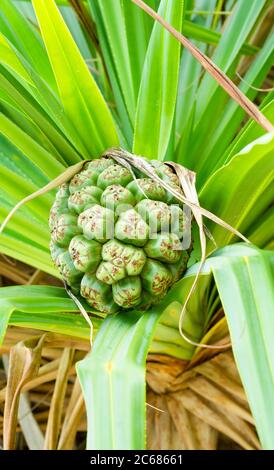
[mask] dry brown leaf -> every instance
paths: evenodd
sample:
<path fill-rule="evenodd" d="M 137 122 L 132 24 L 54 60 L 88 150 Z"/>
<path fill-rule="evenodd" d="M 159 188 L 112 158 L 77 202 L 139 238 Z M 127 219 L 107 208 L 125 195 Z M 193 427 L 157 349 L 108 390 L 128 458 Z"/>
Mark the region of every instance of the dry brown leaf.
<path fill-rule="evenodd" d="M 12 348 L 10 353 L 8 377 L 6 392 L 4 412 L 4 449 L 9 450 L 14 448 L 15 444 L 16 431 L 20 394 L 23 387 L 28 381 L 37 376 L 40 364 L 42 347 L 47 336 L 47 334 L 43 334 L 42 336 L 32 338 L 18 344 Z"/>
<path fill-rule="evenodd" d="M 186 448 L 180 437 L 180 436 L 176 428 L 173 420 L 171 420 L 171 439 L 170 437 L 171 446 L 170 450 L 186 450 Z"/>
<path fill-rule="evenodd" d="M 69 450 L 73 448 L 73 446 L 78 428 L 80 422 L 82 417 L 85 412 L 85 405 L 80 384 L 78 378 L 76 378 L 72 392 L 66 411 L 65 418 L 63 423 L 61 432 L 58 444 L 58 450 Z"/>
<path fill-rule="evenodd" d="M 205 399 L 200 398 L 196 393 L 190 390 L 184 390 L 177 394 L 175 398 L 178 402 L 182 401 L 182 405 L 190 412 L 220 432 L 226 435 L 242 446 L 245 450 L 251 450 L 256 448 L 242 433 L 242 427 L 247 424 L 242 420 L 238 419 L 233 416 L 233 424 L 223 411 L 213 405 L 208 403 Z M 241 426 L 238 426 L 240 422 Z"/>
<path fill-rule="evenodd" d="M 153 449 L 157 450 L 164 449 L 170 449 L 171 445 L 171 424 L 172 424 L 170 415 L 168 412 L 166 397 L 165 395 L 156 395 L 153 405 L 157 408 L 165 412 L 160 412 L 156 410 L 152 410 L 154 413 L 155 431 Z"/>
<path fill-rule="evenodd" d="M 239 439 L 238 443 L 248 450 L 250 445 L 252 449 L 261 449 L 260 444 L 257 435 L 253 426 L 248 423 L 244 420 L 232 413 L 225 413 L 222 405 L 215 403 L 211 402 L 209 404 L 212 410 L 218 413 L 222 416 L 224 414 L 227 420 L 232 428 L 237 430 L 238 435 L 247 442 L 246 447 L 240 443 Z"/>
<path fill-rule="evenodd" d="M 241 380 L 232 352 L 228 352 L 220 354 L 219 354 L 215 356 L 215 357 L 211 359 L 211 363 L 219 367 L 224 371 L 224 375 L 225 375 L 235 382 L 241 385 Z"/>
<path fill-rule="evenodd" d="M 246 396 L 244 391 L 241 385 L 235 382 L 225 375 L 221 367 L 216 365 L 210 361 L 208 361 L 195 367 L 195 370 L 201 374 L 225 389 L 230 393 L 237 396 L 242 400 L 246 400 Z"/>
<path fill-rule="evenodd" d="M 198 441 L 197 434 L 195 429 L 193 429 L 191 421 L 190 414 L 185 408 L 182 403 L 175 400 L 172 396 L 168 396 L 168 408 L 173 420 L 178 433 L 180 437 L 180 441 L 184 442 L 187 450 L 197 450 L 199 446 L 198 445 Z"/>
<path fill-rule="evenodd" d="M 74 350 L 69 348 L 65 348 L 63 352 L 61 357 L 57 375 L 50 407 L 47 425 L 45 440 L 45 450 L 52 450 L 57 449 L 58 440 L 65 395 L 66 392 L 67 382 L 74 354 Z"/>
<path fill-rule="evenodd" d="M 146 417 L 146 427 L 147 431 L 146 440 L 146 448 L 149 449 L 153 449 L 154 438 L 155 434 L 155 413 L 159 413 L 155 408 L 155 395 L 151 390 L 147 390 L 146 398 L 147 402 L 152 406 L 148 407 L 147 406 Z"/>
<path fill-rule="evenodd" d="M 228 413 L 239 417 L 247 421 L 252 424 L 255 424 L 252 416 L 249 411 L 239 405 L 234 399 L 230 394 L 230 396 L 216 385 L 209 381 L 203 377 L 200 376 L 195 378 L 189 382 L 189 388 L 205 398 L 210 402 L 211 401 L 216 404 L 222 406 L 223 411 Z"/>
<path fill-rule="evenodd" d="M 199 442 L 199 449 L 202 450 L 215 450 L 217 449 L 218 441 L 218 432 L 213 428 L 203 421 L 194 415 L 191 415 L 191 417 L 192 427 L 197 430 L 196 431 Z"/>
<path fill-rule="evenodd" d="M 27 444 L 30 450 L 42 450 L 44 440 L 44 436 L 32 412 L 31 404 L 28 393 L 21 392 L 20 397 L 18 411 L 18 422 Z M 2 360 L 6 374 L 8 374 L 9 364 L 9 355 L 3 355 Z"/>

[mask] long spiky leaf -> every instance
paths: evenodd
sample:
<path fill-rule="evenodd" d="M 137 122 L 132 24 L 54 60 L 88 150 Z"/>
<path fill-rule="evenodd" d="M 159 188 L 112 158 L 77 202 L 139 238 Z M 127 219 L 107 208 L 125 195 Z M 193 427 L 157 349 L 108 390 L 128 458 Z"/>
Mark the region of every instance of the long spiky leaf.
<path fill-rule="evenodd" d="M 258 109 L 237 87 L 220 68 L 215 65 L 211 60 L 178 31 L 170 25 L 157 13 L 141 0 L 131 0 L 144 10 L 172 34 L 182 45 L 188 49 L 191 53 L 213 77 L 227 92 L 247 113 L 251 117 L 256 121 L 268 132 L 274 132 L 274 127 L 262 113 Z"/>

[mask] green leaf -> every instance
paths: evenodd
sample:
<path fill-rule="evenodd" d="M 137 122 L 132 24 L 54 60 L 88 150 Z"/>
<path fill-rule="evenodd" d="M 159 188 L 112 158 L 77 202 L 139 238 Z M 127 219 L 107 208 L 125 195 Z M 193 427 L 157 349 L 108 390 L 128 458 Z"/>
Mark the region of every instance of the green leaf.
<path fill-rule="evenodd" d="M 274 206 L 272 206 L 264 212 L 250 228 L 247 234 L 248 237 L 254 245 L 261 247 L 266 247 L 273 242 L 273 238 L 274 216 Z"/>
<path fill-rule="evenodd" d="M 198 41 L 204 42 L 207 44 L 217 45 L 220 41 L 222 37 L 222 34 L 205 27 L 201 25 L 195 23 L 191 21 L 185 20 L 183 26 L 182 32 L 185 36 L 189 37 Z M 248 44 L 244 44 L 240 50 L 242 54 L 250 55 L 254 55 L 258 52 L 258 48 L 254 46 Z"/>
<path fill-rule="evenodd" d="M 227 102 L 228 98 L 225 92 L 220 88 L 218 84 L 209 74 L 205 74 L 199 87 L 196 103 L 195 122 L 195 129 L 192 136 L 192 150 L 188 165 L 191 169 L 196 169 L 203 154 L 205 143 L 210 142 L 224 114 L 224 107 Z M 266 3 L 266 0 L 254 0 L 247 10 L 245 2 L 237 2 L 232 15 L 227 19 L 222 37 L 212 57 L 213 62 L 221 68 L 232 79 L 239 60 L 239 54 L 242 46 L 253 29 Z"/>
<path fill-rule="evenodd" d="M 203 151 L 199 159 L 195 164 L 195 169 L 198 174 L 197 182 L 198 186 L 209 177 L 211 173 L 223 164 L 225 160 L 225 150 L 239 127 L 241 122 L 245 116 L 244 110 L 234 101 L 230 101 L 226 107 L 224 115 L 220 119 L 218 126 L 214 131 L 210 139 L 206 140 L 203 146 Z M 274 58 L 274 33 L 269 36 L 261 50 L 250 67 L 244 78 L 244 81 L 238 86 L 241 90 L 250 100 L 254 100 L 258 93 L 256 89 L 262 85 L 273 64 Z"/>
<path fill-rule="evenodd" d="M 42 135 L 45 135 L 48 140 L 55 146 L 60 154 L 65 156 L 65 159 L 70 165 L 80 160 L 80 158 L 76 151 L 64 135 L 61 128 L 61 131 L 55 121 L 58 119 L 53 120 L 51 116 L 48 115 L 45 109 L 20 82 L 5 69 L 0 66 L 0 99 L 6 100 L 5 96 L 8 96 L 8 100 L 10 104 L 13 103 L 19 110 L 27 115 L 29 119 L 35 122 L 35 124 L 39 129 Z"/>
<path fill-rule="evenodd" d="M 97 70 L 96 58 L 100 59 L 96 52 L 94 45 L 88 33 L 88 26 L 86 29 L 82 26 L 85 20 L 86 19 L 82 18 L 82 22 L 74 9 L 72 5 L 60 5 L 55 1 L 58 6 L 61 6 L 60 10 L 65 21 L 67 26 L 69 29 L 79 49 L 82 56 L 88 65 L 90 65 L 90 70 L 96 80 L 96 75 L 99 80 L 99 78 L 96 73 L 98 69 Z M 84 6 L 83 11 L 85 12 L 87 11 L 86 6 Z"/>
<path fill-rule="evenodd" d="M 218 251 L 212 258 L 208 259 L 203 269 L 203 273 L 213 272 L 220 297 L 227 319 L 232 341 L 233 352 L 255 422 L 263 449 L 270 450 L 274 449 L 274 433 L 273 429 L 274 415 L 274 404 L 273 400 L 274 388 L 274 345 L 273 341 L 274 317 L 272 313 L 274 309 L 273 280 L 274 273 L 273 268 L 274 256 L 272 252 L 264 252 L 254 247 L 243 244 L 237 244 Z"/>
<path fill-rule="evenodd" d="M 263 136 L 251 143 L 231 159 L 229 163 L 225 165 L 215 172 L 208 180 L 200 192 L 200 205 L 213 212 L 225 221 L 244 234 L 247 232 L 257 219 L 273 201 L 273 181 L 274 175 L 272 158 L 274 147 L 274 135 L 270 133 Z M 221 227 L 206 220 L 206 224 L 211 232 L 218 246 L 223 246 L 229 243 L 234 239 L 234 235 Z"/>
<path fill-rule="evenodd" d="M 19 231 L 17 232 L 12 232 L 8 230 L 4 237 L 2 234 L 0 237 L 1 253 L 16 259 L 57 277 L 58 273 L 56 269 L 53 265 L 48 252 L 47 252 L 41 247 L 35 245 L 31 236 L 28 238 L 21 236 Z"/>
<path fill-rule="evenodd" d="M 16 147 L 2 134 L 0 134 L 1 158 L 0 167 L 4 166 L 16 174 L 21 176 L 25 179 L 35 184 L 37 188 L 46 185 L 48 182 L 48 177 L 43 174 L 41 170 L 36 166 Z M 12 190 L 9 197 L 12 198 Z M 8 201 L 8 197 L 6 202 L 11 202 L 13 201 Z"/>
<path fill-rule="evenodd" d="M 42 250 L 44 255 L 49 255 L 49 235 L 47 226 L 43 224 L 39 220 L 35 219 L 30 211 L 25 210 L 20 212 L 16 218 L 9 223 L 9 228 L 5 230 L 5 234 L 4 237 L 10 236 L 13 240 L 12 241 L 15 247 L 17 240 L 21 240 L 26 242 L 28 240 L 30 244 L 32 244 L 34 249 L 36 247 Z M 11 209 L 12 205 L 5 204 L 1 197 L 1 204 L 0 215 L 2 220 L 3 215 L 7 215 Z M 4 244 L 6 242 L 3 240 Z M 3 248 L 1 245 L 1 250 Z"/>
<path fill-rule="evenodd" d="M 65 289 L 56 287 L 46 286 L 13 286 L 0 289 L 0 305 L 1 309 L 0 324 L 0 343 L 4 336 L 8 324 L 25 328 L 29 328 L 48 331 L 67 335 L 88 341 L 90 334 L 89 326 L 85 319 L 83 318 L 74 302 L 68 296 Z M 94 332 L 97 331 L 102 321 L 101 319 L 92 317 Z M 88 310 L 89 308 L 83 300 L 83 304 Z"/>
<path fill-rule="evenodd" d="M 42 133 L 37 125 L 18 107 L 12 101 L 8 102 L 7 94 L 3 99 L 2 104 L 0 108 L 5 116 L 19 128 L 24 133 L 29 136 L 29 138 L 36 142 L 38 146 L 42 147 L 45 152 L 51 155 L 51 158 L 53 158 L 60 164 L 64 167 L 68 166 L 70 161 L 70 157 L 65 153 L 65 159 L 62 157 L 56 147 L 54 147 L 52 143 L 46 135 Z M 75 157 L 76 162 L 80 159 L 75 152 Z"/>
<path fill-rule="evenodd" d="M 243 148 L 249 144 L 253 141 L 265 134 L 264 129 L 260 126 L 253 120 L 249 120 L 232 142 L 224 154 L 224 161 L 225 163 L 229 162 L 231 158 Z M 263 102 L 260 108 L 262 112 L 269 120 L 269 121 L 274 123 L 274 99 L 267 102 L 268 103 Z M 268 94 L 272 96 L 273 99 L 274 97 L 274 92 Z"/>
<path fill-rule="evenodd" d="M 11 314 L 9 321 L 9 325 L 24 328 L 36 329 L 40 331 L 46 331 L 69 336 L 83 340 L 88 343 L 90 338 L 90 331 L 89 326 L 85 319 L 81 315 L 69 313 L 68 312 L 64 313 L 61 304 L 60 307 L 60 311 L 56 312 L 34 312 L 27 316 L 25 312 L 23 312 L 16 310 Z M 94 329 L 94 338 L 102 320 L 97 318 L 96 319 L 92 318 L 92 321 Z"/>
<path fill-rule="evenodd" d="M 195 103 L 197 91 L 203 71 L 202 65 L 190 53 L 187 49 L 183 49 L 181 56 L 177 99 L 176 106 L 176 145 L 178 142 L 179 146 L 176 153 L 179 155 L 179 160 L 176 157 L 176 161 L 182 161 L 184 153 L 187 149 L 187 141 L 191 141 L 190 137 L 193 131 L 192 128 L 190 134 L 190 124 L 193 129 L 196 103 Z M 207 16 L 195 18 L 195 21 L 199 21 L 199 26 L 210 26 L 212 21 L 212 15 L 205 15 Z M 217 0 L 207 0 L 201 3 L 201 8 L 205 8 L 211 11 L 215 10 Z M 206 45 L 194 40 L 194 44 L 201 52 L 206 53 Z M 183 26 L 183 33 L 186 22 L 184 19 Z M 186 151 L 186 159 L 189 155 Z M 192 21 L 193 26 L 197 25 Z"/>
<path fill-rule="evenodd" d="M 78 309 L 72 300 L 68 296 L 64 288 L 49 286 L 33 286 L 16 286 L 4 287 L 0 289 L 1 295 L 0 299 L 11 304 L 15 310 L 26 313 L 46 313 L 50 312 L 57 313 L 61 311 L 73 312 L 78 311 Z"/>
<path fill-rule="evenodd" d="M 88 69 L 82 57 L 53 0 L 48 0 L 46 3 L 41 0 L 33 0 L 33 4 L 54 73 L 62 103 L 66 114 L 71 121 L 81 137 L 84 146 L 86 150 L 85 157 L 98 156 L 109 147 L 118 145 L 118 139 L 114 123 L 109 110 L 100 91 Z"/>
<path fill-rule="evenodd" d="M 104 61 L 109 77 L 117 109 L 117 119 L 120 126 L 120 131 L 125 139 L 129 149 L 130 149 L 133 136 L 132 124 L 127 109 L 124 96 L 119 79 L 118 73 L 112 53 L 112 49 L 109 43 L 102 15 L 97 0 L 88 0 L 88 4 L 96 23 L 96 27 Z"/>
<path fill-rule="evenodd" d="M 7 304 L 5 304 L 3 303 L 1 307 L 0 326 L 0 345 L 1 345 L 4 339 L 11 313 L 12 313 L 13 308 Z"/>
<path fill-rule="evenodd" d="M 21 208 L 11 220 L 4 232 L 0 237 L 0 248 L 1 252 L 20 260 L 54 275 L 58 275 L 56 270 L 50 258 L 49 249 L 49 232 L 47 220 L 48 219 L 49 209 L 53 202 L 53 194 L 48 194 L 36 201 L 36 206 L 29 205 Z M 48 182 L 48 178 L 39 169 L 39 168 L 28 159 L 17 149 L 12 145 L 0 134 L 1 153 L 0 172 L 1 177 L 0 200 L 0 220 L 3 221 L 15 204 L 33 191 L 43 186 Z M 34 154 L 35 159 L 35 149 Z"/>
<path fill-rule="evenodd" d="M 18 326 L 22 328 L 29 328 L 72 336 L 88 342 L 90 337 L 90 329 L 88 324 L 79 311 L 75 304 L 67 295 L 66 290 L 58 287 L 40 286 L 13 286 L 0 288 L 0 306 L 1 310 L 0 321 L 0 346 L 4 338 L 8 325 Z M 101 319 L 92 317 L 93 329 L 94 337 L 102 321 Z M 88 307 L 83 300 L 83 304 L 87 309 Z"/>
<path fill-rule="evenodd" d="M 131 70 L 132 70 L 132 77 L 136 100 L 135 105 L 135 112 L 136 108 L 137 100 L 147 49 L 150 37 L 154 22 L 147 14 L 132 2 L 128 2 L 127 0 L 122 0 L 123 9 L 125 21 L 125 26 L 127 37 L 127 43 L 129 54 Z M 154 0 L 147 0 L 146 3 L 153 8 L 155 3 Z M 136 41 L 138 37 L 138 45 L 136 48 Z"/>
<path fill-rule="evenodd" d="M 18 10 L 11 0 L 1 0 L 0 30 L 26 59 L 36 71 L 50 86 L 56 92 L 56 84 L 48 58 L 40 37 L 32 24 L 26 20 L 26 19 Z"/>
<path fill-rule="evenodd" d="M 2 48 L 1 62 L 6 67 L 1 69 L 3 75 L 8 78 L 12 75 L 11 81 L 16 88 L 16 91 L 25 97 L 32 96 L 32 101 L 37 107 L 41 106 L 51 120 L 59 127 L 60 133 L 64 133 L 69 141 L 80 153 L 84 152 L 82 145 L 77 132 L 74 128 L 72 124 L 65 115 L 60 100 L 50 88 L 48 83 L 44 82 L 31 65 L 14 46 L 10 45 L 7 40 L 3 37 L 4 44 Z M 74 161 L 71 157 L 72 149 L 68 150 L 68 143 L 63 149 L 63 161 L 67 161 L 74 164 L 77 160 L 77 155 L 74 156 Z M 10 91 L 5 90 L 9 93 L 8 97 L 9 99 L 8 104 L 13 107 L 15 102 L 11 100 Z M 55 148 L 51 146 L 52 153 L 60 159 L 60 156 Z M 7 94 L 1 90 L 3 98 L 7 103 Z M 25 105 L 20 112 L 28 112 L 28 108 Z M 17 99 L 17 108 L 19 103 Z M 19 126 L 22 121 L 19 121 Z M 44 133 L 43 129 L 40 130 Z M 37 137 L 41 140 L 40 136 Z"/>
<path fill-rule="evenodd" d="M 222 38 L 212 57 L 213 62 L 221 68 L 224 72 L 228 72 L 238 55 L 246 39 L 251 32 L 255 24 L 267 1 L 268 0 L 253 0 L 250 4 L 249 8 L 247 8 L 246 2 L 237 2 L 231 16 L 227 19 L 222 37 Z M 218 86 L 217 82 L 211 78 L 207 73 L 202 81 L 197 98 L 197 120 L 203 119 L 203 114 L 207 109 L 213 98 Z M 214 116 L 214 109 L 211 109 L 211 115 Z"/>
<path fill-rule="evenodd" d="M 145 449 L 146 442 L 145 421 L 145 371 L 146 357 L 154 329 L 159 318 L 159 314 L 148 312 L 142 315 L 132 312 L 107 317 L 101 327 L 97 336 L 91 353 L 83 360 L 77 364 L 77 371 L 82 387 L 87 409 L 88 425 L 87 448 L 97 450 Z"/>
<path fill-rule="evenodd" d="M 49 178 L 53 180 L 56 176 L 64 171 L 64 166 L 60 163 L 48 152 L 37 143 L 28 135 L 25 133 L 10 120 L 5 117 L 1 112 L 0 115 L 0 132 L 4 135 L 26 155 L 29 159 L 31 161 Z"/>
<path fill-rule="evenodd" d="M 165 155 L 171 134 L 173 119 L 175 108 L 179 71 L 180 53 L 180 43 L 174 38 L 159 24 L 155 22 L 150 40 L 143 71 L 138 100 L 136 116 L 133 151 L 137 154 L 143 155 L 149 158 L 163 160 Z M 183 14 L 184 2 L 175 0 L 162 0 L 159 9 L 159 14 L 175 28 L 181 30 Z"/>
<path fill-rule="evenodd" d="M 0 63 L 9 67 L 10 68 L 29 84 L 32 85 L 32 81 L 30 76 L 27 72 L 20 61 L 14 53 L 14 52 L 11 45 L 4 35 L 0 33 Z"/>
<path fill-rule="evenodd" d="M 25 179 L 20 175 L 17 175 L 6 167 L 0 167 L 1 171 L 1 177 L 3 178 L 2 185 L 1 189 L 5 191 L 11 195 L 15 200 L 19 201 L 23 199 L 22 195 L 26 196 L 33 193 L 37 190 L 37 186 L 29 181 Z M 38 198 L 30 201 L 27 206 L 32 210 L 36 217 L 41 220 L 45 223 L 48 217 L 50 208 L 52 204 L 52 195 L 48 194 L 44 194 Z"/>
<path fill-rule="evenodd" d="M 108 0 L 107 4 L 104 0 L 97 0 L 96 3 L 101 13 L 107 38 L 110 46 L 116 70 L 116 71 L 127 108 L 128 113 L 132 122 L 133 122 L 135 114 L 135 108 L 137 96 L 135 96 L 134 81 L 133 75 L 134 71 L 131 65 L 128 42 L 125 25 L 125 21 L 123 7 L 123 3 L 119 0 Z"/>

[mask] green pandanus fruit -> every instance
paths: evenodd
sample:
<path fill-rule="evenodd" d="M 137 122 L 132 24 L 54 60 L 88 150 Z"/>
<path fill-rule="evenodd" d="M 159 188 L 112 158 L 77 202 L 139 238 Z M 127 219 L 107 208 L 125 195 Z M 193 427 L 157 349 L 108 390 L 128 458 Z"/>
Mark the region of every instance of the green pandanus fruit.
<path fill-rule="evenodd" d="M 186 216 L 181 205 L 172 192 L 166 190 L 160 182 L 153 178 L 148 177 L 139 170 L 128 168 L 110 158 L 102 158 L 85 163 L 83 169 L 68 182 L 60 186 L 50 213 L 51 243 L 51 253 L 53 261 L 67 284 L 77 296 L 85 298 L 91 307 L 105 313 L 112 313 L 120 310 L 133 308 L 143 310 L 160 301 L 166 294 L 169 289 L 182 275 L 185 270 L 190 252 L 183 247 L 182 240 L 186 223 Z M 178 193 L 182 194 L 178 178 L 171 168 L 165 164 L 155 161 L 150 161 L 156 174 L 173 189 Z"/>

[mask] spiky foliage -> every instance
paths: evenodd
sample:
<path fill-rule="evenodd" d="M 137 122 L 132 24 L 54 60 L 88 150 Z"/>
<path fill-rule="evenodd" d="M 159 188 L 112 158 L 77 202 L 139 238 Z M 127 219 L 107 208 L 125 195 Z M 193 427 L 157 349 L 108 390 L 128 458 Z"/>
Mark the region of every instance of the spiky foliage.
<path fill-rule="evenodd" d="M 272 167 L 273 140 L 256 123 L 244 121 L 244 113 L 201 68 L 200 64 L 165 31 L 128 0 L 91 0 L 87 2 L 40 0 L 25 1 L 1 0 L 0 33 L 0 92 L 1 170 L 0 214 L 2 220 L 19 200 L 40 188 L 58 175 L 68 166 L 83 160 L 97 158 L 109 147 L 120 146 L 150 159 L 173 160 L 197 172 L 197 182 L 201 204 L 238 229 L 262 248 L 273 248 Z M 221 341 L 227 334 L 226 324 L 220 312 L 220 297 L 229 317 L 236 356 L 264 447 L 273 445 L 270 405 L 273 395 L 273 349 L 269 340 L 269 322 L 266 315 L 271 301 L 266 292 L 272 269 L 262 254 L 254 256 L 240 245 L 236 253 L 230 248 L 220 259 L 216 280 L 220 295 L 212 284 L 211 272 L 202 278 L 191 300 L 183 326 L 185 332 L 196 341 Z M 178 331 L 178 321 L 184 300 L 193 281 L 191 272 L 173 287 L 165 299 L 150 316 L 126 315 L 108 319 L 98 339 L 94 362 L 83 367 L 83 378 L 96 377 L 98 398 L 109 403 L 123 390 L 123 399 L 117 399 L 108 416 L 108 423 L 99 415 L 96 423 L 104 423 L 97 431 L 100 444 L 107 429 L 111 447 L 116 441 L 111 433 L 113 429 L 128 446 L 144 446 L 145 389 L 144 384 L 144 359 L 149 346 L 151 352 L 173 356 L 187 361 L 194 360 L 200 352 L 182 339 Z M 197 14 L 197 2 L 170 0 L 147 0 L 171 24 L 185 34 L 235 81 L 246 95 L 258 104 L 269 119 L 273 120 L 274 107 L 273 92 L 264 94 L 257 89 L 273 86 L 264 83 L 273 62 L 273 35 L 270 29 L 272 10 L 268 0 L 232 1 L 201 0 L 198 10 L 209 12 L 205 15 Z M 62 289 L 24 287 L 25 297 L 20 290 L 1 289 L 1 332 L 3 336 L 9 322 L 87 339 L 89 333 L 78 316 L 63 314 L 76 308 Z M 16 214 L 0 237 L 1 251 L 46 272 L 59 276 L 50 259 L 48 217 L 55 195 L 50 193 L 30 202 Z M 219 248 L 235 241 L 233 235 L 210 223 L 208 227 Z M 194 233 L 194 248 L 189 265 L 201 258 Z M 100 409 L 87 401 L 91 421 Z M 237 323 L 239 310 L 248 321 L 248 329 Z M 54 448 L 55 442 L 47 432 L 47 448 Z M 64 357 L 62 364 L 70 367 L 70 357 Z M 255 276 L 254 266 L 260 266 L 260 276 Z M 209 244 L 208 254 L 216 249 L 213 242 Z M 251 379 L 248 373 L 250 365 L 254 366 Z M 119 426 L 121 413 L 125 427 Z M 152 343 L 149 342 L 159 319 Z M 225 273 L 229 273 L 229 282 L 224 280 Z M 15 422 L 6 419 L 6 427 Z M 55 401 L 52 416 L 58 407 Z M 256 298 L 251 290 L 256 286 Z M 267 306 L 260 302 L 268 298 Z M 138 433 L 133 432 L 137 422 Z"/>

